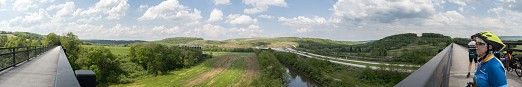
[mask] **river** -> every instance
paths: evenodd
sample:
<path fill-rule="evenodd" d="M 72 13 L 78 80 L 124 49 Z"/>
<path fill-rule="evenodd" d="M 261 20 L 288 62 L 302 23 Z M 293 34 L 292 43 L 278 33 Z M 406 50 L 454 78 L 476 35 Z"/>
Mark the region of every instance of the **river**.
<path fill-rule="evenodd" d="M 296 69 L 288 68 L 291 66 L 288 66 L 284 65 L 285 73 L 284 72 L 285 79 L 284 83 L 285 81 L 286 86 L 291 87 L 322 87 L 319 83 L 315 81 L 301 73 L 295 70 Z"/>

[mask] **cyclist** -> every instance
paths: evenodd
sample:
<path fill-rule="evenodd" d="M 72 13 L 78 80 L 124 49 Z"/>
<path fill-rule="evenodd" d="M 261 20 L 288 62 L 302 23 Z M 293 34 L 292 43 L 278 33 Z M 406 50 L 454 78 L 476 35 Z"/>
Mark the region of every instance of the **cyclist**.
<path fill-rule="evenodd" d="M 508 63 L 510 62 L 507 62 L 511 60 L 508 58 L 508 54 L 507 51 L 502 51 L 502 54 L 500 59 L 502 62 L 504 66 L 504 68 L 509 68 Z"/>
<path fill-rule="evenodd" d="M 504 68 L 500 60 L 493 55 L 493 52 L 502 50 L 505 46 L 502 41 L 498 38 L 498 36 L 490 32 L 487 31 L 475 34 L 478 38 L 475 39 L 476 43 L 477 53 L 480 59 L 479 62 L 478 67 L 476 70 L 475 75 L 473 79 L 473 82 L 468 83 L 473 86 L 484 87 L 507 87 L 507 81 L 505 73 Z"/>
<path fill-rule="evenodd" d="M 475 67 L 474 67 L 476 70 L 477 66 L 478 61 L 477 63 L 476 47 L 475 46 L 476 42 L 474 41 L 476 37 L 477 36 L 473 35 L 471 36 L 471 40 L 468 44 L 469 59 L 468 72 L 466 78 L 469 78 L 471 69 L 471 66 L 473 62 L 475 63 Z"/>

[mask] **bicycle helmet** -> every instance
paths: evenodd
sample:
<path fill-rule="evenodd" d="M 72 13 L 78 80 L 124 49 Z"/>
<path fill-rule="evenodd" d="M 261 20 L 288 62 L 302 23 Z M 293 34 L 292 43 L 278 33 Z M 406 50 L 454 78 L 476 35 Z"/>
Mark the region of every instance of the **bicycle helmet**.
<path fill-rule="evenodd" d="M 501 41 L 499 37 L 493 33 L 488 31 L 483 31 L 485 32 L 481 32 L 474 35 L 478 37 L 477 41 L 478 40 L 483 41 L 488 45 L 491 45 L 493 47 L 492 49 L 488 46 L 488 50 L 497 51 L 499 51 L 505 48 L 505 44 Z"/>

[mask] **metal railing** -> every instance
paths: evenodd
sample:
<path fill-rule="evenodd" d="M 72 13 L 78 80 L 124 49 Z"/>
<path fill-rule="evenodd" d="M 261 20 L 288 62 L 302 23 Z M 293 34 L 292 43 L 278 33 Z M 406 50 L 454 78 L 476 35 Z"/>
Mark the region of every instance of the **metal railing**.
<path fill-rule="evenodd" d="M 404 79 L 402 81 L 395 85 L 395 87 L 448 87 L 449 82 L 450 70 L 451 62 L 452 50 L 454 43 L 452 43 L 426 63 L 417 70 Z"/>
<path fill-rule="evenodd" d="M 51 48 L 56 47 L 54 46 L 50 46 L 46 47 L 42 46 L 28 46 L 26 47 L 14 47 L 0 48 L 0 71 L 13 67 L 16 67 L 16 65 L 29 60 L 47 51 Z"/>
<path fill-rule="evenodd" d="M 64 48 L 63 50 L 61 46 L 60 48 L 58 62 L 56 73 L 55 82 L 55 87 L 80 87 L 80 83 L 79 83 L 77 78 L 76 77 L 75 73 L 74 73 L 72 68 L 65 53 Z"/>

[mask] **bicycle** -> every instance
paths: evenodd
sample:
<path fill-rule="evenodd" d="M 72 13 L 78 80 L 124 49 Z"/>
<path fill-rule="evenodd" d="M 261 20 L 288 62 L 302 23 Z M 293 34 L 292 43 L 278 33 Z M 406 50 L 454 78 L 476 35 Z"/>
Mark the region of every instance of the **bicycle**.
<path fill-rule="evenodd" d="M 514 58 L 513 60 L 513 64 L 511 65 L 514 65 L 509 67 L 514 69 L 512 70 L 516 72 L 514 73 L 516 73 L 518 77 L 522 77 L 522 63 L 520 59 L 521 58 Z"/>

